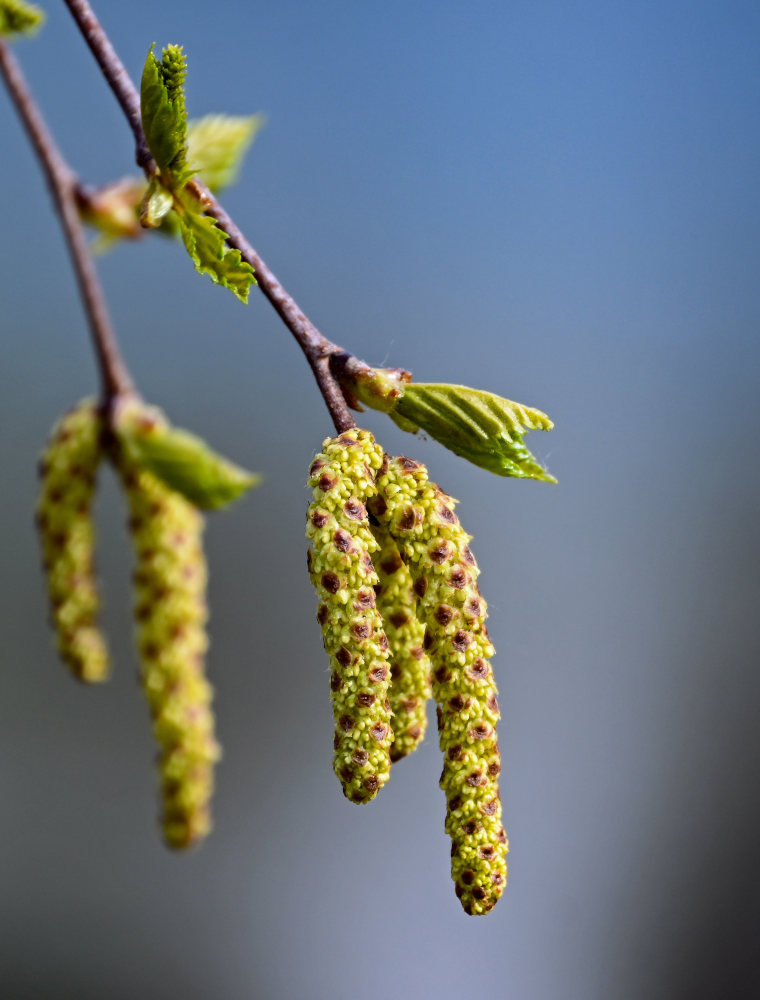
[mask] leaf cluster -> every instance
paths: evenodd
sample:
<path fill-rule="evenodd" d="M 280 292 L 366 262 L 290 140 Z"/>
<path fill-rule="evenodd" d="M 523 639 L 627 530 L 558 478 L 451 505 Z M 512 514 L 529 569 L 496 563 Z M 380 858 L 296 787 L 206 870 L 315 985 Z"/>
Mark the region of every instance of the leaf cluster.
<path fill-rule="evenodd" d="M 246 303 L 251 285 L 256 283 L 253 268 L 243 260 L 240 251 L 228 245 L 228 234 L 209 216 L 187 186 L 192 177 L 203 167 L 217 188 L 234 179 L 245 151 L 259 126 L 258 119 L 230 119 L 214 115 L 215 121 L 203 119 L 192 128 L 188 127 L 184 88 L 187 66 L 181 47 L 171 45 L 164 48 L 161 60 L 155 55 L 153 45 L 146 59 L 141 84 L 141 103 L 142 121 L 147 143 L 159 169 L 159 175 L 151 180 L 140 207 L 140 222 L 146 227 L 178 230 L 197 271 L 210 277 L 213 282 L 227 288 L 242 302 Z M 200 168 L 188 158 L 190 150 L 200 161 Z M 175 213 L 173 223 L 169 223 L 169 213 Z"/>
<path fill-rule="evenodd" d="M 45 15 L 41 9 L 22 0 L 0 0 L 0 36 L 11 37 L 22 35 L 32 35 L 44 23 Z"/>
<path fill-rule="evenodd" d="M 186 147 L 187 118 L 184 90 L 184 83 L 187 71 L 186 58 L 180 46 L 171 45 L 164 48 L 161 60 L 155 54 L 153 44 L 146 58 L 141 83 L 141 107 L 143 128 L 150 151 L 162 172 L 162 176 L 168 187 L 179 186 L 187 180 Z"/>

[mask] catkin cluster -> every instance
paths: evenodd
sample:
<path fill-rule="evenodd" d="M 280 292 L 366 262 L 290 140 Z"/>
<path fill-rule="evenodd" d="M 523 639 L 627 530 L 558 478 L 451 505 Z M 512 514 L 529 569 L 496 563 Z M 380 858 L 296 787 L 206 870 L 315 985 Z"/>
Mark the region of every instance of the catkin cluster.
<path fill-rule="evenodd" d="M 160 748 L 159 763 L 163 800 L 163 828 L 166 841 L 171 847 L 184 848 L 200 840 L 210 829 L 209 804 L 213 788 L 213 766 L 219 755 L 211 709 L 212 690 L 203 673 L 206 647 L 206 568 L 202 545 L 203 520 L 197 509 L 180 494 L 171 490 L 131 455 L 120 435 L 127 430 L 132 438 L 155 430 L 163 419 L 159 412 L 134 398 L 120 400 L 116 430 L 106 428 L 98 406 L 92 399 L 81 402 L 56 425 L 40 462 L 41 492 L 37 513 L 51 611 L 60 655 L 79 679 L 90 682 L 104 680 L 109 669 L 105 644 L 96 624 L 98 593 L 93 567 L 94 530 L 91 512 L 97 467 L 104 453 L 115 464 L 126 492 L 130 512 L 129 525 L 136 553 L 135 612 L 142 681 L 153 720 L 154 734 Z"/>
<path fill-rule="evenodd" d="M 108 675 L 108 657 L 105 643 L 96 623 L 99 600 L 93 565 L 94 533 L 92 510 L 97 468 L 102 454 L 102 422 L 95 401 L 87 399 L 81 402 L 61 419 L 54 428 L 40 462 L 41 488 L 37 516 L 52 620 L 56 635 L 58 651 L 75 676 L 85 682 L 100 682 Z"/>
<path fill-rule="evenodd" d="M 390 775 L 390 749 L 393 738 L 388 690 L 390 679 L 388 642 L 376 604 L 375 587 L 378 582 L 371 555 L 379 547 L 370 529 L 364 501 L 375 493 L 374 479 L 383 461 L 383 453 L 368 431 L 357 430 L 326 440 L 311 466 L 309 484 L 314 494 L 307 516 L 307 534 L 311 544 L 308 554 L 309 571 L 320 600 L 317 617 L 322 629 L 325 648 L 330 658 L 332 702 L 336 726 L 334 741 L 334 768 L 347 798 L 360 804 L 373 799 Z"/>
<path fill-rule="evenodd" d="M 440 746 L 445 760 L 440 782 L 447 799 L 446 829 L 452 841 L 452 878 L 465 911 L 472 914 L 487 913 L 499 898 L 506 883 L 507 838 L 501 822 L 501 804 L 498 791 L 500 759 L 495 729 L 499 714 L 494 678 L 488 662 L 494 652 L 485 627 L 486 605 L 477 587 L 478 568 L 468 545 L 471 537 L 464 532 L 453 509 L 454 501 L 429 480 L 425 466 L 406 458 L 386 460 L 377 480 L 377 496 L 370 501 L 370 511 L 392 535 L 412 575 L 418 602 L 418 613 L 426 628 L 424 646 L 433 665 L 432 685 L 437 707 Z"/>
<path fill-rule="evenodd" d="M 440 782 L 447 801 L 446 829 L 452 841 L 452 875 L 458 895 L 467 914 L 489 913 L 502 893 L 506 882 L 507 839 L 502 823 L 498 781 L 500 758 L 495 729 L 500 714 L 489 660 L 495 654 L 485 626 L 487 607 L 477 587 L 478 569 L 454 509 L 455 501 L 429 480 L 424 466 L 409 459 L 386 457 L 368 432 L 356 429 L 326 441 L 311 467 L 309 483 L 314 493 L 308 514 L 309 571 L 321 599 L 317 616 L 332 665 L 331 684 L 336 722 L 335 769 L 349 799 L 367 802 L 388 779 L 390 760 L 399 760 L 417 746 L 425 733 L 425 703 L 431 692 L 436 700 L 440 745 L 445 760 Z"/>
<path fill-rule="evenodd" d="M 135 553 L 135 613 L 142 685 L 152 714 L 154 736 L 160 748 L 159 765 L 163 803 L 162 827 L 167 844 L 177 849 L 193 845 L 208 833 L 211 825 L 209 805 L 213 790 L 213 766 L 219 756 L 211 707 L 213 692 L 204 672 L 207 609 L 205 599 L 207 573 L 202 544 L 203 518 L 194 506 L 120 451 L 116 460 L 129 505 L 129 525 Z M 147 431 L 156 412 L 135 403 L 133 412 L 121 417 L 138 423 L 144 416 Z"/>

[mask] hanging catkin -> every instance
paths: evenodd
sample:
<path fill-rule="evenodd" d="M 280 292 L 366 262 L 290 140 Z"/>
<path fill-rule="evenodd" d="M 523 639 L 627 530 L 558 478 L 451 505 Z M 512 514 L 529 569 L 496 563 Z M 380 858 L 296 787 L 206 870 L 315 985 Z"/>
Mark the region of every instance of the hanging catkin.
<path fill-rule="evenodd" d="M 108 675 L 108 657 L 104 640 L 95 622 L 99 603 L 93 564 L 94 530 L 91 510 L 95 487 L 96 471 L 101 458 L 101 421 L 95 400 L 81 402 L 61 419 L 54 429 L 40 462 L 41 491 L 37 511 L 37 522 L 40 534 L 52 621 L 56 634 L 58 651 L 75 676 L 85 682 L 103 681 Z"/>
<path fill-rule="evenodd" d="M 378 547 L 369 525 L 364 501 L 375 493 L 374 477 L 382 462 L 383 453 L 369 432 L 358 428 L 323 443 L 323 449 L 311 465 L 308 484 L 314 493 L 307 515 L 307 536 L 312 544 L 308 553 L 309 571 L 320 601 L 317 616 L 322 629 L 325 648 L 330 658 L 332 702 L 336 725 L 334 741 L 334 769 L 346 795 L 352 802 L 365 803 L 372 799 L 390 776 L 390 749 L 393 737 L 388 689 L 390 679 L 388 642 L 375 603 L 374 587 L 378 582 L 371 555 Z"/>
<path fill-rule="evenodd" d="M 205 600 L 206 566 L 202 545 L 203 519 L 195 507 L 129 458 L 122 448 L 118 451 L 117 462 L 129 504 L 129 526 L 136 554 L 135 585 L 135 613 L 142 683 L 151 711 L 154 736 L 160 748 L 159 763 L 163 803 L 162 825 L 167 844 L 174 848 L 187 848 L 204 837 L 211 828 L 209 805 L 213 789 L 213 766 L 219 756 L 211 707 L 213 691 L 204 674 L 204 655 L 208 645 L 205 627 L 207 612 Z M 121 421 L 133 421 L 138 428 L 143 412 L 147 427 L 152 425 L 156 411 L 133 403 L 130 412 L 121 414 Z"/>
<path fill-rule="evenodd" d="M 399 552 L 397 545 L 387 530 L 379 526 L 372 529 L 380 548 L 373 560 L 380 580 L 375 588 L 378 608 L 389 643 L 391 656 L 391 682 L 389 697 L 391 706 L 394 741 L 390 749 L 391 762 L 396 762 L 417 748 L 423 739 L 426 728 L 426 704 L 431 694 L 430 662 L 423 648 L 425 627 L 416 614 L 417 598 L 413 589 L 413 579 Z"/>
<path fill-rule="evenodd" d="M 391 532 L 413 576 L 419 614 L 426 627 L 425 647 L 433 665 L 433 693 L 438 706 L 439 741 L 445 762 L 440 782 L 447 799 L 446 829 L 452 841 L 452 874 L 457 894 L 467 914 L 486 914 L 500 897 L 506 882 L 507 839 L 501 821 L 501 808 L 497 780 L 501 765 L 495 730 L 499 712 L 493 675 L 488 662 L 494 651 L 485 629 L 486 605 L 476 585 L 477 567 L 468 545 L 470 538 L 462 529 L 453 508 L 455 502 L 428 479 L 426 467 L 407 458 L 387 460 L 377 480 L 378 496 L 368 504 L 373 514 Z"/>

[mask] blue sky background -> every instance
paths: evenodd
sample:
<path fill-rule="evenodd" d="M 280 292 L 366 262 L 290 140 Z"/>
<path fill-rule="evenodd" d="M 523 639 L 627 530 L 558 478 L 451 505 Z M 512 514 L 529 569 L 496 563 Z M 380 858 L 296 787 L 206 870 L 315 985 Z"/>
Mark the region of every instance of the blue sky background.
<path fill-rule="evenodd" d="M 332 428 L 302 358 L 265 300 L 254 293 L 247 308 L 196 275 L 180 247 L 153 237 L 115 250 L 98 262 L 124 349 L 144 396 L 267 480 L 258 492 L 208 526 L 213 643 L 209 661 L 225 758 L 219 770 L 215 835 L 192 857 L 170 857 L 157 839 L 149 725 L 135 680 L 123 507 L 108 473 L 98 511 L 107 625 L 115 658 L 114 683 L 94 692 L 76 687 L 56 662 L 47 628 L 32 520 L 35 457 L 58 413 L 97 388 L 86 329 L 50 200 L 8 100 L 0 95 L 0 180 L 4 194 L 0 251 L 0 467 L 3 471 L 0 595 L 0 789 L 1 985 L 12 998 L 266 998 L 506 997 L 515 1000 L 745 998 L 759 992 L 758 780 L 758 431 L 760 7 L 751 2 L 343 2 L 216 5 L 135 2 L 97 7 L 125 64 L 137 78 L 150 42 L 185 44 L 190 113 L 264 111 L 269 119 L 226 206 L 299 303 L 330 337 L 370 362 L 403 365 L 424 381 L 462 381 L 547 410 L 557 429 L 530 442 L 560 480 L 559 487 L 494 478 L 429 443 L 406 436 L 378 413 L 363 418 L 390 451 L 412 453 L 456 497 L 481 567 L 501 696 L 504 812 L 512 846 L 509 889 L 488 919 L 466 919 L 452 893 L 435 738 L 400 766 L 378 800 L 364 810 L 346 804 L 332 773 L 327 669 L 303 561 L 307 463 Z M 131 135 L 62 4 L 52 5 L 41 36 L 16 51 L 56 136 L 83 179 L 97 184 L 134 171 Z"/>

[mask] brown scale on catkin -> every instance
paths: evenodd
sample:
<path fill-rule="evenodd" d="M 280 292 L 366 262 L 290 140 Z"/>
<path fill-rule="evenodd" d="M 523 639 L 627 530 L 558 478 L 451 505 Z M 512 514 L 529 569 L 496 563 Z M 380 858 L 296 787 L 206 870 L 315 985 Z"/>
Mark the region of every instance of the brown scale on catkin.
<path fill-rule="evenodd" d="M 211 828 L 210 803 L 213 790 L 213 768 L 221 753 L 214 736 L 214 720 L 211 707 L 213 691 L 204 674 L 204 660 L 207 647 L 206 566 L 202 544 L 203 518 L 194 506 L 131 460 L 121 448 L 115 457 L 129 503 L 129 525 L 136 556 L 134 607 L 142 684 L 151 712 L 154 736 L 160 748 L 159 761 L 163 808 L 162 823 L 165 840 L 172 849 L 190 847 L 207 835 Z M 146 429 L 156 412 L 137 403 L 119 419 L 134 421 L 137 427 L 144 416 Z"/>
<path fill-rule="evenodd" d="M 37 509 L 37 522 L 40 534 L 52 622 L 56 633 L 58 652 L 78 680 L 90 683 L 105 680 L 108 674 L 108 657 L 105 642 L 96 624 L 99 601 L 93 564 L 94 528 L 91 509 L 95 490 L 96 471 L 102 455 L 102 422 L 95 400 L 83 400 L 59 421 L 54 429 L 40 462 L 41 491 Z"/>
<path fill-rule="evenodd" d="M 390 646 L 391 660 L 391 683 L 389 695 L 393 720 L 394 741 L 390 750 L 391 761 L 396 762 L 415 750 L 423 740 L 427 724 L 426 704 L 431 695 L 430 662 L 423 648 L 425 627 L 416 614 L 417 598 L 413 589 L 413 579 L 391 535 L 384 528 L 372 526 L 373 533 L 380 547 L 373 560 L 379 577 L 379 582 L 375 587 L 378 608 Z"/>
<path fill-rule="evenodd" d="M 391 532 L 413 576 L 419 614 L 426 627 L 424 646 L 433 664 L 433 694 L 438 705 L 439 740 L 445 763 L 440 782 L 447 799 L 446 829 L 452 841 L 452 875 L 458 896 L 467 914 L 484 914 L 492 909 L 506 885 L 507 838 L 502 823 L 497 780 L 501 765 L 495 729 L 499 714 L 494 678 L 488 662 L 494 652 L 485 627 L 486 605 L 476 585 L 478 570 L 468 544 L 471 537 L 464 532 L 453 509 L 455 501 L 428 480 L 426 467 L 408 458 L 386 459 L 377 480 L 378 496 L 368 503 L 373 516 Z"/>
<path fill-rule="evenodd" d="M 308 483 L 314 494 L 307 514 L 307 535 L 311 544 L 308 554 L 308 569 L 319 598 L 317 619 L 322 628 L 325 649 L 330 657 L 332 702 L 336 726 L 334 741 L 334 768 L 347 798 L 356 803 L 368 803 L 385 783 L 390 775 L 390 749 L 393 739 L 388 691 L 390 680 L 388 641 L 377 608 L 374 588 L 379 581 L 371 557 L 378 547 L 370 529 L 364 501 L 375 493 L 374 477 L 382 462 L 383 453 L 369 432 L 355 428 L 323 443 L 323 448 L 311 465 Z"/>

